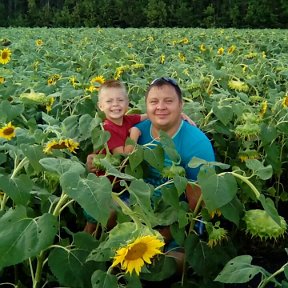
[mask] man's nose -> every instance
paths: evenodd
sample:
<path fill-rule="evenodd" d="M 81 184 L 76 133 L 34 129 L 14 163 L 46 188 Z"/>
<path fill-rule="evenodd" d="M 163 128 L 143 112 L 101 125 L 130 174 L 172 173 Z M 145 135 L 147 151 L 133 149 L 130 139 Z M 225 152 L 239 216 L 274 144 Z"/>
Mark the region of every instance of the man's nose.
<path fill-rule="evenodd" d="M 159 101 L 157 105 L 157 109 L 165 109 L 166 105 L 165 107 L 165 102 L 163 101 Z"/>

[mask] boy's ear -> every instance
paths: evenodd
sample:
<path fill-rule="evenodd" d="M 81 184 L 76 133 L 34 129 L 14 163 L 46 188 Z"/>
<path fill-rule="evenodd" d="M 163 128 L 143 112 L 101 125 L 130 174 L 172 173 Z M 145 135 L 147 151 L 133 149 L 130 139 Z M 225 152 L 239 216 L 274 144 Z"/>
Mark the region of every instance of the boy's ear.
<path fill-rule="evenodd" d="M 102 106 L 100 102 L 97 102 L 97 107 L 100 108 L 98 109 L 102 111 Z"/>

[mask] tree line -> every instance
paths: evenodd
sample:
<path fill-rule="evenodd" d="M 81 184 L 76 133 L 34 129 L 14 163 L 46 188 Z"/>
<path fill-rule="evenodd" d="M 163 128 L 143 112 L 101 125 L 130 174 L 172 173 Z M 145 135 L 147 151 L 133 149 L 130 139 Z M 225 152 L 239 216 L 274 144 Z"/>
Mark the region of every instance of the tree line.
<path fill-rule="evenodd" d="M 145 27 L 186 27 L 217 28 L 221 27 L 226 28 L 230 27 L 239 28 L 288 28 L 288 0 L 282 0 L 209 0 L 110 0 L 0 0 L 0 27 L 94 27 L 98 26 L 103 27 L 118 27 L 125 28 L 132 27 L 136 28 Z"/>

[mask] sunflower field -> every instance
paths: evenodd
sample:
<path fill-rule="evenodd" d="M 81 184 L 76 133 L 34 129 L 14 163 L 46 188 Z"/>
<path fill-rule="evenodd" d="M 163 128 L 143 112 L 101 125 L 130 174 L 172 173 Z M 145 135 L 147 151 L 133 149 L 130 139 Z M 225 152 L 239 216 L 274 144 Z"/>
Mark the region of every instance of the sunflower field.
<path fill-rule="evenodd" d="M 134 287 L 160 287 L 169 281 L 171 287 L 266 287 L 288 287 L 288 262 L 285 250 L 287 241 L 288 161 L 288 30 L 262 30 L 163 28 L 159 29 L 81 28 L 77 29 L 1 28 L 0 39 L 0 287 L 91 287 L 95 288 Z M 89 153 L 104 146 L 109 138 L 102 127 L 102 116 L 96 108 L 98 87 L 108 79 L 118 79 L 124 82 L 128 90 L 131 108 L 128 113 L 145 113 L 145 92 L 152 79 L 166 75 L 177 80 L 183 92 L 184 111 L 211 139 L 218 162 L 208 163 L 200 159 L 191 159 L 189 165 L 193 167 L 202 166 L 196 183 L 191 183 L 185 176 L 174 173 L 162 187 L 154 187 L 143 181 L 143 163 L 147 162 L 159 170 L 163 170 L 163 152 L 177 158 L 171 139 L 163 133 L 160 146 L 152 150 L 140 146 L 117 162 L 108 157 L 100 159 L 106 173 L 99 177 L 86 170 L 86 158 Z M 155 227 L 169 225 L 176 243 L 186 251 L 181 277 L 173 277 L 177 268 L 176 262 L 169 252 L 163 250 L 164 240 Z M 181 200 L 187 184 L 201 186 L 203 205 L 199 202 L 194 211 L 190 210 L 186 202 Z M 83 209 L 98 221 L 96 235 L 91 235 L 83 231 L 85 224 Z M 161 189 L 163 196 L 161 209 L 156 211 L 151 205 L 150 197 L 154 189 Z M 105 228 L 111 209 L 116 209 L 118 222 L 110 232 Z M 118 179 L 122 190 L 119 194 L 113 191 L 114 179 Z M 121 200 L 121 193 L 129 193 L 129 206 Z"/>

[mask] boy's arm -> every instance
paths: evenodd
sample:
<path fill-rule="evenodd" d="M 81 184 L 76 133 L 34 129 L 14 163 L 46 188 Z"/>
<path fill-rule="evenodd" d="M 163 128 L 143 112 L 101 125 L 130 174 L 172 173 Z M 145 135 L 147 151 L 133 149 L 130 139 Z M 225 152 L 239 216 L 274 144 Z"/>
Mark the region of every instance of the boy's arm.
<path fill-rule="evenodd" d="M 144 121 L 144 120 L 148 119 L 146 112 L 145 114 L 140 114 L 140 122 Z"/>
<path fill-rule="evenodd" d="M 130 136 L 129 136 L 136 144 L 138 140 L 141 135 L 141 131 L 136 127 L 132 127 L 130 130 Z M 134 145 L 126 145 L 124 148 L 124 153 L 127 154 L 131 153 L 134 149 Z"/>

